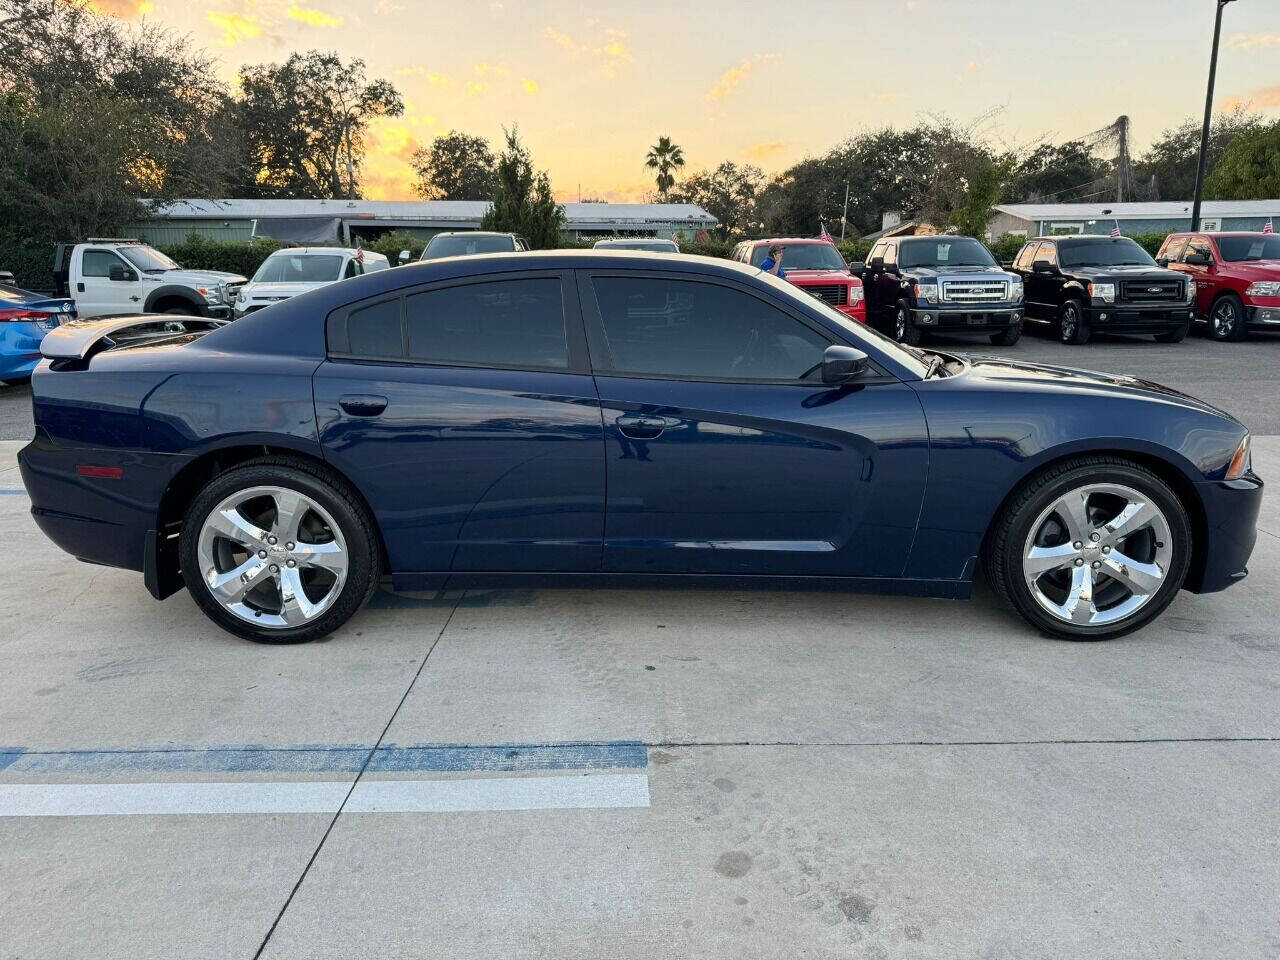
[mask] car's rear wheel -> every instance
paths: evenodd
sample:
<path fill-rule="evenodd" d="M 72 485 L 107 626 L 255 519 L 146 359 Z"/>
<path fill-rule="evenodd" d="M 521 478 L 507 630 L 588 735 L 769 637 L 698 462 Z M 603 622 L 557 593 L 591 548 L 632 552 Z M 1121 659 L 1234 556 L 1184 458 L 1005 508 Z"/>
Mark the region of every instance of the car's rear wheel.
<path fill-rule="evenodd" d="M 244 465 L 213 478 L 196 497 L 187 513 L 180 536 L 182 574 L 195 601 L 208 616 L 229 632 L 257 642 L 280 643 L 304 642 L 322 637 L 342 626 L 371 596 L 379 574 L 379 555 L 373 525 L 365 507 L 342 482 L 305 462 L 273 457 Z"/>
<path fill-rule="evenodd" d="M 1090 337 L 1090 332 L 1081 303 L 1073 299 L 1068 299 L 1060 308 L 1057 328 L 1060 341 L 1065 344 L 1082 344 L 1087 343 Z"/>
<path fill-rule="evenodd" d="M 895 339 L 901 343 L 914 346 L 920 344 L 922 340 L 922 332 L 913 319 L 909 308 L 905 301 L 899 301 L 895 309 L 893 334 Z"/>
<path fill-rule="evenodd" d="M 1142 627 L 1166 608 L 1183 584 L 1191 560 L 1192 534 L 1185 507 L 1162 479 L 1143 467 L 1122 460 L 1082 456 L 1050 468 L 1027 483 L 997 517 L 984 552 L 988 580 L 998 595 L 1033 625 L 1048 634 L 1077 641 L 1117 637 Z"/>
<path fill-rule="evenodd" d="M 1234 294 L 1225 294 L 1213 303 L 1210 313 L 1210 335 L 1212 339 L 1220 341 L 1238 341 L 1244 339 L 1246 333 L 1243 304 Z"/>

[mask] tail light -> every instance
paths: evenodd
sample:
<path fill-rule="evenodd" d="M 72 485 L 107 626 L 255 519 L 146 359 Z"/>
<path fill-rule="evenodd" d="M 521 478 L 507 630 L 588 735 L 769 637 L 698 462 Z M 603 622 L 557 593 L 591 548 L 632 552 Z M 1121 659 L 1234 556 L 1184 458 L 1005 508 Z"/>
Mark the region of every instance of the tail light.
<path fill-rule="evenodd" d="M 6 308 L 0 310 L 0 322 L 29 322 L 50 319 L 51 315 L 48 311 L 25 308 Z"/>

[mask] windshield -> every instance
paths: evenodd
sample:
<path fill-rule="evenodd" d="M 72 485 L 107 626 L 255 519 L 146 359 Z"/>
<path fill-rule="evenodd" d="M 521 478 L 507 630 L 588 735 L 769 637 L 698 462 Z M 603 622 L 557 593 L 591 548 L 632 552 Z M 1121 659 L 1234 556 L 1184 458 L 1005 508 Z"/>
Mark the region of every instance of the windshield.
<path fill-rule="evenodd" d="M 835 246 L 825 243 L 806 243 L 786 244 L 776 244 L 784 249 L 782 264 L 785 270 L 800 269 L 833 270 L 846 271 L 847 266 Z M 755 247 L 752 254 L 752 265 L 759 267 L 766 259 L 769 249 L 775 244 L 762 244 Z"/>
<path fill-rule="evenodd" d="M 974 266 L 987 267 L 996 266 L 995 261 L 988 249 L 975 239 L 965 237 L 902 241 L 899 250 L 899 265 L 904 268 L 923 266 L 935 267 L 952 266 Z"/>
<path fill-rule="evenodd" d="M 1108 238 L 1098 237 L 1083 241 L 1059 242 L 1059 262 L 1061 266 L 1072 267 L 1138 265 L 1143 266 L 1156 266 L 1155 261 L 1142 247 L 1128 237 Z"/>
<path fill-rule="evenodd" d="M 1280 235 L 1270 234 L 1256 237 L 1242 236 L 1219 236 L 1217 242 L 1222 259 L 1229 262 L 1268 260 L 1280 260 Z"/>
<path fill-rule="evenodd" d="M 454 235 L 452 236 L 436 236 L 431 240 L 421 256 L 422 260 L 454 256 L 460 256 L 499 252 L 512 252 L 515 248 L 513 238 L 509 236 L 476 236 Z"/>
<path fill-rule="evenodd" d="M 266 259 L 252 278 L 253 283 L 305 283 L 337 281 L 340 277 L 343 260 L 341 255 L 275 254 Z"/>
<path fill-rule="evenodd" d="M 597 248 L 606 248 L 638 250 L 656 252 L 678 252 L 678 246 L 671 240 L 600 240 L 593 245 Z"/>
<path fill-rule="evenodd" d="M 143 272 L 150 272 L 181 269 L 177 263 L 161 252 L 149 246 L 143 245 L 120 246 L 119 251 L 133 266 Z"/>

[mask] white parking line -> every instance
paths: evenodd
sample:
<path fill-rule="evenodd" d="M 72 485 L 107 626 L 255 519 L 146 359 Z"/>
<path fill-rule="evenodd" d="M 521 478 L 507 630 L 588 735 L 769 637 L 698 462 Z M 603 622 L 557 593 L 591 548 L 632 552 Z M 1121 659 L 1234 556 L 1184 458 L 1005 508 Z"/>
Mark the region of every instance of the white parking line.
<path fill-rule="evenodd" d="M 294 814 L 337 812 L 350 785 L 347 781 L 319 781 L 313 782 L 201 783 L 0 784 L 0 817 L 39 817 L 131 815 Z M 418 780 L 362 780 L 353 792 L 344 812 L 369 813 L 407 813 L 649 807 L 648 776 L 642 773 L 565 776 Z"/>

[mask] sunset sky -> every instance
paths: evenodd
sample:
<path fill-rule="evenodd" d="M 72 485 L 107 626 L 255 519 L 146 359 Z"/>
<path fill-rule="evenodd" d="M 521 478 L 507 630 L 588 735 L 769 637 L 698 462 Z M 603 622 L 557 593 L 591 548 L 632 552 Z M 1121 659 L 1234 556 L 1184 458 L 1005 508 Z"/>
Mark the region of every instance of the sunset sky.
<path fill-rule="evenodd" d="M 277 61 L 312 47 L 366 60 L 369 75 L 392 79 L 406 99 L 406 115 L 375 123 L 362 179 L 366 196 L 376 199 L 412 199 L 408 157 L 415 147 L 452 128 L 500 141 L 502 125 L 517 122 L 538 166 L 549 169 L 559 199 L 593 196 L 620 201 L 640 199 L 653 183 L 642 162 L 647 146 L 664 133 L 684 147 L 689 172 L 730 159 L 777 171 L 805 156 L 821 153 L 849 134 L 886 125 L 910 125 L 939 111 L 965 123 L 996 109 L 985 128 L 994 142 L 1018 147 L 1043 137 L 1069 140 L 1129 114 L 1139 151 L 1166 128 L 1202 111 L 1214 6 L 1212 0 L 849 0 L 838 2 L 535 2 L 531 0 L 366 0 L 94 0 L 99 9 L 130 18 L 146 17 L 191 37 L 220 59 L 220 71 L 230 83 L 241 64 Z M 1218 80 L 1218 109 L 1242 102 L 1280 119 L 1280 0 L 1238 0 L 1226 8 Z"/>

